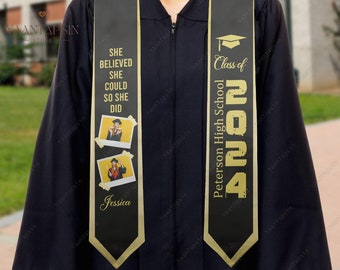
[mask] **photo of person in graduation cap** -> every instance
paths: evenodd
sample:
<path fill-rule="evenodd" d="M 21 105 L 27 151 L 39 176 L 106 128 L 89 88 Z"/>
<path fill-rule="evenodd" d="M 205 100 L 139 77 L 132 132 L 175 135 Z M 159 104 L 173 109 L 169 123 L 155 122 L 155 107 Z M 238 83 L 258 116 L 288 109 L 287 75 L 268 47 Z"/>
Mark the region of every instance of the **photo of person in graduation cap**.
<path fill-rule="evenodd" d="M 117 180 L 123 178 L 123 174 L 127 173 L 126 172 L 126 168 L 125 167 L 118 159 L 114 158 L 111 161 L 111 168 L 108 169 L 108 176 L 111 181 Z"/>
<path fill-rule="evenodd" d="M 115 119 L 112 121 L 113 125 L 114 126 L 109 127 L 108 130 L 107 138 L 105 139 L 115 141 L 120 141 L 122 136 L 122 129 L 121 127 L 122 123 L 120 119 Z"/>

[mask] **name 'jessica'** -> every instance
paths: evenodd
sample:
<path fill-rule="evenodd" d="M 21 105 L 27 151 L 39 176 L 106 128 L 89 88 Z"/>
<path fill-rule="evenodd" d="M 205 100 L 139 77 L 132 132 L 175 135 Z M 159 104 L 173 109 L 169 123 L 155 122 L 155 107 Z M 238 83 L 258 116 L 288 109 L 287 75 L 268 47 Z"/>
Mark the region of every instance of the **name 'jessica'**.
<path fill-rule="evenodd" d="M 100 210 L 103 211 L 107 210 L 109 206 L 110 207 L 126 207 L 131 206 L 132 202 L 130 201 L 126 201 L 122 199 L 118 200 L 112 200 L 112 199 L 114 195 L 110 194 L 112 195 L 109 195 L 104 198 L 104 202 L 100 205 Z"/>

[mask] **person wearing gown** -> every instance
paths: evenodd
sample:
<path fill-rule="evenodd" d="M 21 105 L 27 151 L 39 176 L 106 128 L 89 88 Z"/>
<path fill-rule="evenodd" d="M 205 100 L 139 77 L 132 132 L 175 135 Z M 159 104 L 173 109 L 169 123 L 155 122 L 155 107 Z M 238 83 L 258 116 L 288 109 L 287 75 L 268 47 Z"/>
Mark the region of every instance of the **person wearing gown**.
<path fill-rule="evenodd" d="M 108 170 L 108 178 L 112 181 L 118 180 L 123 178 L 123 174 L 127 173 L 126 172 L 126 167 L 120 162 L 115 158 L 114 157 L 111 161 L 112 166 Z"/>
<path fill-rule="evenodd" d="M 109 127 L 108 130 L 107 138 L 105 139 L 115 141 L 120 141 L 122 136 L 122 128 L 119 126 L 122 124 L 120 120 L 118 119 L 116 119 L 111 122 L 113 122 L 113 126 Z"/>
<path fill-rule="evenodd" d="M 177 7 L 167 5 L 168 0 L 142 0 L 140 4 L 141 20 L 143 156 L 144 185 L 145 243 L 118 269 L 125 270 L 284 270 L 292 269 L 305 270 L 330 270 L 331 266 L 317 184 L 299 104 L 283 12 L 279 0 L 255 0 L 256 74 L 258 129 L 258 176 L 259 240 L 232 269 L 203 241 L 203 220 L 204 214 L 207 65 L 207 36 L 208 0 L 179 1 Z M 93 0 L 73 0 L 67 10 L 63 24 L 77 27 L 80 32 L 69 36 L 66 30 L 61 33 L 58 61 L 51 89 L 36 146 L 21 230 L 13 266 L 13 270 L 77 270 L 81 269 L 98 270 L 112 270 L 112 265 L 88 242 L 89 228 L 89 189 L 90 129 L 93 47 Z"/>

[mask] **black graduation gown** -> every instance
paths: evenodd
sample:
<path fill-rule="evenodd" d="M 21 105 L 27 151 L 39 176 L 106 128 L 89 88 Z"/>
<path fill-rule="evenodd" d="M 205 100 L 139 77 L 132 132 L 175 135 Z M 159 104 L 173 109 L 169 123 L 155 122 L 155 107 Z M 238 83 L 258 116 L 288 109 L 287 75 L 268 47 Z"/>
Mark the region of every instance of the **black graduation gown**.
<path fill-rule="evenodd" d="M 170 18 L 158 0 L 141 0 L 142 48 L 143 149 L 144 161 L 145 232 L 146 242 L 121 266 L 120 270 L 224 270 L 231 269 L 202 240 L 203 230 L 205 145 L 207 0 L 191 0 L 179 15 L 175 33 L 172 33 Z M 64 22 L 64 27 L 70 25 L 78 27 L 80 34 L 62 31 L 57 67 L 36 147 L 21 230 L 13 270 L 20 270 L 72 270 L 87 269 L 108 270 L 114 268 L 88 243 L 90 109 L 92 68 L 93 0 L 74 0 L 69 6 Z M 282 9 L 277 0 L 257 0 L 256 5 L 256 65 L 258 120 L 259 206 L 259 240 L 233 268 L 239 270 L 327 270 L 331 268 L 320 202 L 310 154 L 299 106 Z"/>

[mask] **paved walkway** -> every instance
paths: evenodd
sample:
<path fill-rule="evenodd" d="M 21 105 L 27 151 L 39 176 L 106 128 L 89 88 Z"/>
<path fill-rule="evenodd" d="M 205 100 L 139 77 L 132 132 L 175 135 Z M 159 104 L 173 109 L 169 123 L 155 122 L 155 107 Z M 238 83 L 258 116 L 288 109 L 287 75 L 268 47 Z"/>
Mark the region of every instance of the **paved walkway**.
<path fill-rule="evenodd" d="M 332 262 L 333 270 L 340 270 L 340 212 L 339 208 L 340 202 L 340 139 L 340 119 L 308 126 L 307 130 L 317 176 L 321 199 L 323 207 L 324 216 Z M 21 221 L 22 211 L 13 215 L 0 220 L 0 266 L 1 270 L 10 270 L 12 264 L 19 230 Z"/>
<path fill-rule="evenodd" d="M 8 270 L 12 269 L 12 265 L 14 257 L 15 249 L 18 238 L 19 229 L 21 224 L 22 212 L 19 212 L 1 219 L 0 220 L 0 269 L 4 270 Z"/>
<path fill-rule="evenodd" d="M 340 193 L 340 119 L 308 126 L 307 131 L 318 182 L 326 229 L 331 257 L 333 270 L 340 270 Z"/>

